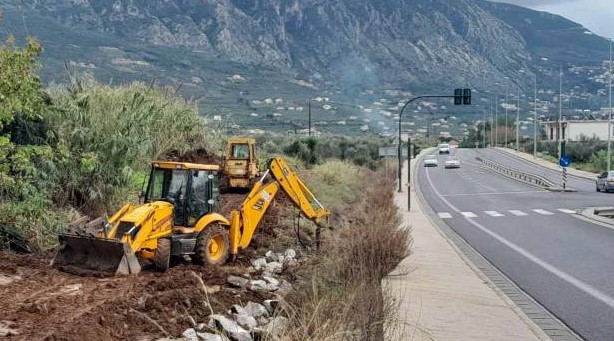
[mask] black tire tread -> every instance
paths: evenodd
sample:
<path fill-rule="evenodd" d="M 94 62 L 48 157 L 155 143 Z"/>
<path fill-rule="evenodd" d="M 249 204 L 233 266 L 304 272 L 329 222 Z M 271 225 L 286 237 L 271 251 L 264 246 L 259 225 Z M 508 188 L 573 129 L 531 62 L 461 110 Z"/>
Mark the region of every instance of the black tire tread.
<path fill-rule="evenodd" d="M 168 270 L 170 266 L 171 250 L 171 240 L 167 238 L 158 238 L 158 245 L 154 257 L 154 262 L 155 266 L 158 271 L 164 272 Z"/>
<path fill-rule="evenodd" d="M 205 265 L 214 266 L 223 264 L 227 261 L 229 254 L 229 238 L 227 229 L 223 226 L 216 223 L 206 227 L 200 234 L 197 239 L 195 250 L 195 263 L 201 265 Z M 225 248 L 223 256 L 217 261 L 210 260 L 208 256 L 207 244 L 209 239 L 218 234 L 221 234 L 224 240 L 224 248 Z"/>

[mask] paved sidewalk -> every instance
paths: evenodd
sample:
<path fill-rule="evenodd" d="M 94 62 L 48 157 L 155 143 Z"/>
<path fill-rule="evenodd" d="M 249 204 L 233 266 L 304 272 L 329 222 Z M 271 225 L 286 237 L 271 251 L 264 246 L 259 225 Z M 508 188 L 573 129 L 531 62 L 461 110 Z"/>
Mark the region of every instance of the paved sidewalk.
<path fill-rule="evenodd" d="M 497 147 L 496 149 L 516 156 L 528 161 L 545 167 L 551 169 L 560 171 L 561 167 L 557 164 L 543 159 L 538 157 L 536 158 L 531 154 L 523 152 L 516 152 L 515 150 L 507 148 Z M 576 169 L 572 167 L 568 167 L 567 170 L 568 174 L 583 178 L 589 179 L 594 181 L 599 174 Z"/>
<path fill-rule="evenodd" d="M 393 341 L 409 340 L 464 341 L 474 340 L 497 341 L 502 340 L 525 341 L 550 340 L 543 331 L 531 321 L 509 300 L 501 293 L 496 292 L 485 283 L 486 279 L 474 271 L 440 233 L 423 212 L 414 191 L 412 189 L 412 211 L 407 213 L 407 192 L 397 193 L 395 199 L 405 223 L 411 226 L 414 240 L 411 255 L 402 261 L 399 265 L 383 282 L 383 290 L 391 294 L 399 304 L 398 319 L 403 325 L 402 327 L 389 329 L 385 339 Z M 403 184 L 407 184 L 405 164 Z"/>

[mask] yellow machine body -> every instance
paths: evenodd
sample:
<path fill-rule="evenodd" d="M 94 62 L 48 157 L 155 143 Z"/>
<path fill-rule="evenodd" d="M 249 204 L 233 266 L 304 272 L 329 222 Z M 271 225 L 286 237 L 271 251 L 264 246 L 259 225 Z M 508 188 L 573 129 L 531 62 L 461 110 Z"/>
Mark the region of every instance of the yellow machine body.
<path fill-rule="evenodd" d="M 239 208 L 231 212 L 230 221 L 218 213 L 218 166 L 159 161 L 152 162 L 152 170 L 144 204 L 140 205 L 126 204 L 91 234 L 67 233 L 59 235 L 60 247 L 52 264 L 58 268 L 73 267 L 118 274 L 137 274 L 141 269 L 138 259 L 150 259 L 162 272 L 168 268 L 172 256 L 189 256 L 199 264 L 215 265 L 224 263 L 229 255 L 235 255 L 249 245 L 257 228 L 279 190 L 283 190 L 305 217 L 321 226 L 321 218 L 327 217 L 329 213 L 283 159 L 277 157 L 269 160 L 265 174 L 255 183 Z"/>

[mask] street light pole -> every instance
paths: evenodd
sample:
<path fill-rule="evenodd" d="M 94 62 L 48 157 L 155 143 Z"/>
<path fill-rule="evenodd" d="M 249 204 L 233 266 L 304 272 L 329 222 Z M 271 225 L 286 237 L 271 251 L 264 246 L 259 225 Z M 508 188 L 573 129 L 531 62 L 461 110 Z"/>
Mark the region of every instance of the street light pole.
<path fill-rule="evenodd" d="M 505 88 L 505 145 L 502 147 L 507 148 L 507 100 L 508 102 L 507 95 L 508 95 L 507 90 L 507 85 Z"/>
<path fill-rule="evenodd" d="M 609 73 L 609 104 L 608 127 L 608 142 L 607 165 L 607 171 L 611 171 L 611 136 L 612 128 L 611 130 L 612 110 L 612 40 L 610 37 L 610 50 Z"/>
<path fill-rule="evenodd" d="M 495 147 L 498 147 L 498 115 L 499 99 L 499 95 L 497 94 L 496 98 L 495 117 Z"/>
<path fill-rule="evenodd" d="M 516 152 L 520 151 L 519 150 L 519 127 L 520 129 L 519 122 L 520 102 L 520 91 L 518 83 L 517 85 L 517 103 L 516 122 Z"/>
<path fill-rule="evenodd" d="M 562 70 L 562 65 L 560 66 L 560 70 L 559 77 L 560 75 L 559 102 L 559 114 L 557 128 L 557 134 L 558 154 L 558 158 L 560 159 L 562 155 L 562 149 L 561 151 L 562 143 L 562 75 L 563 77 Z"/>
<path fill-rule="evenodd" d="M 535 78 L 534 79 L 534 139 L 533 154 L 534 158 L 536 158 L 537 152 L 537 74 L 534 74 Z"/>
<path fill-rule="evenodd" d="M 456 96 L 446 96 L 428 95 L 423 96 L 419 96 L 412 98 L 405 103 L 401 110 L 399 115 L 398 134 L 398 168 L 397 172 L 398 180 L 398 193 L 402 192 L 401 178 L 402 174 L 402 143 L 401 138 L 402 116 L 405 109 L 409 104 L 416 100 L 424 98 L 453 98 Z M 410 207 L 410 203 L 408 203 L 408 208 Z M 410 180 L 408 177 L 408 184 Z"/>

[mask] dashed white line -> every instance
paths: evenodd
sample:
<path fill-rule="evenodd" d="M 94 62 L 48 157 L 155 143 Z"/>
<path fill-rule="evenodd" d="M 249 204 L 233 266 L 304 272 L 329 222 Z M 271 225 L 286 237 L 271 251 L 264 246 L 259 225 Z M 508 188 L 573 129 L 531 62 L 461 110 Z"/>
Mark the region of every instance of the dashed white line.
<path fill-rule="evenodd" d="M 448 219 L 452 218 L 452 215 L 449 213 L 445 212 L 442 212 L 438 213 L 438 214 L 441 219 Z"/>
<path fill-rule="evenodd" d="M 477 215 L 472 212 L 460 212 L 464 217 L 469 218 L 474 218 L 478 217 Z"/>
<path fill-rule="evenodd" d="M 573 214 L 578 213 L 574 210 L 566 209 L 556 209 L 559 211 L 564 213 Z"/>
<path fill-rule="evenodd" d="M 516 216 L 527 216 L 528 214 L 522 211 L 518 210 L 509 210 L 509 212 Z"/>
<path fill-rule="evenodd" d="M 533 209 L 532 211 L 542 215 L 553 215 L 554 213 L 547 211 L 543 209 Z"/>
<path fill-rule="evenodd" d="M 496 211 L 485 211 L 483 212 L 493 217 L 500 217 L 504 216 L 504 215 Z"/>

